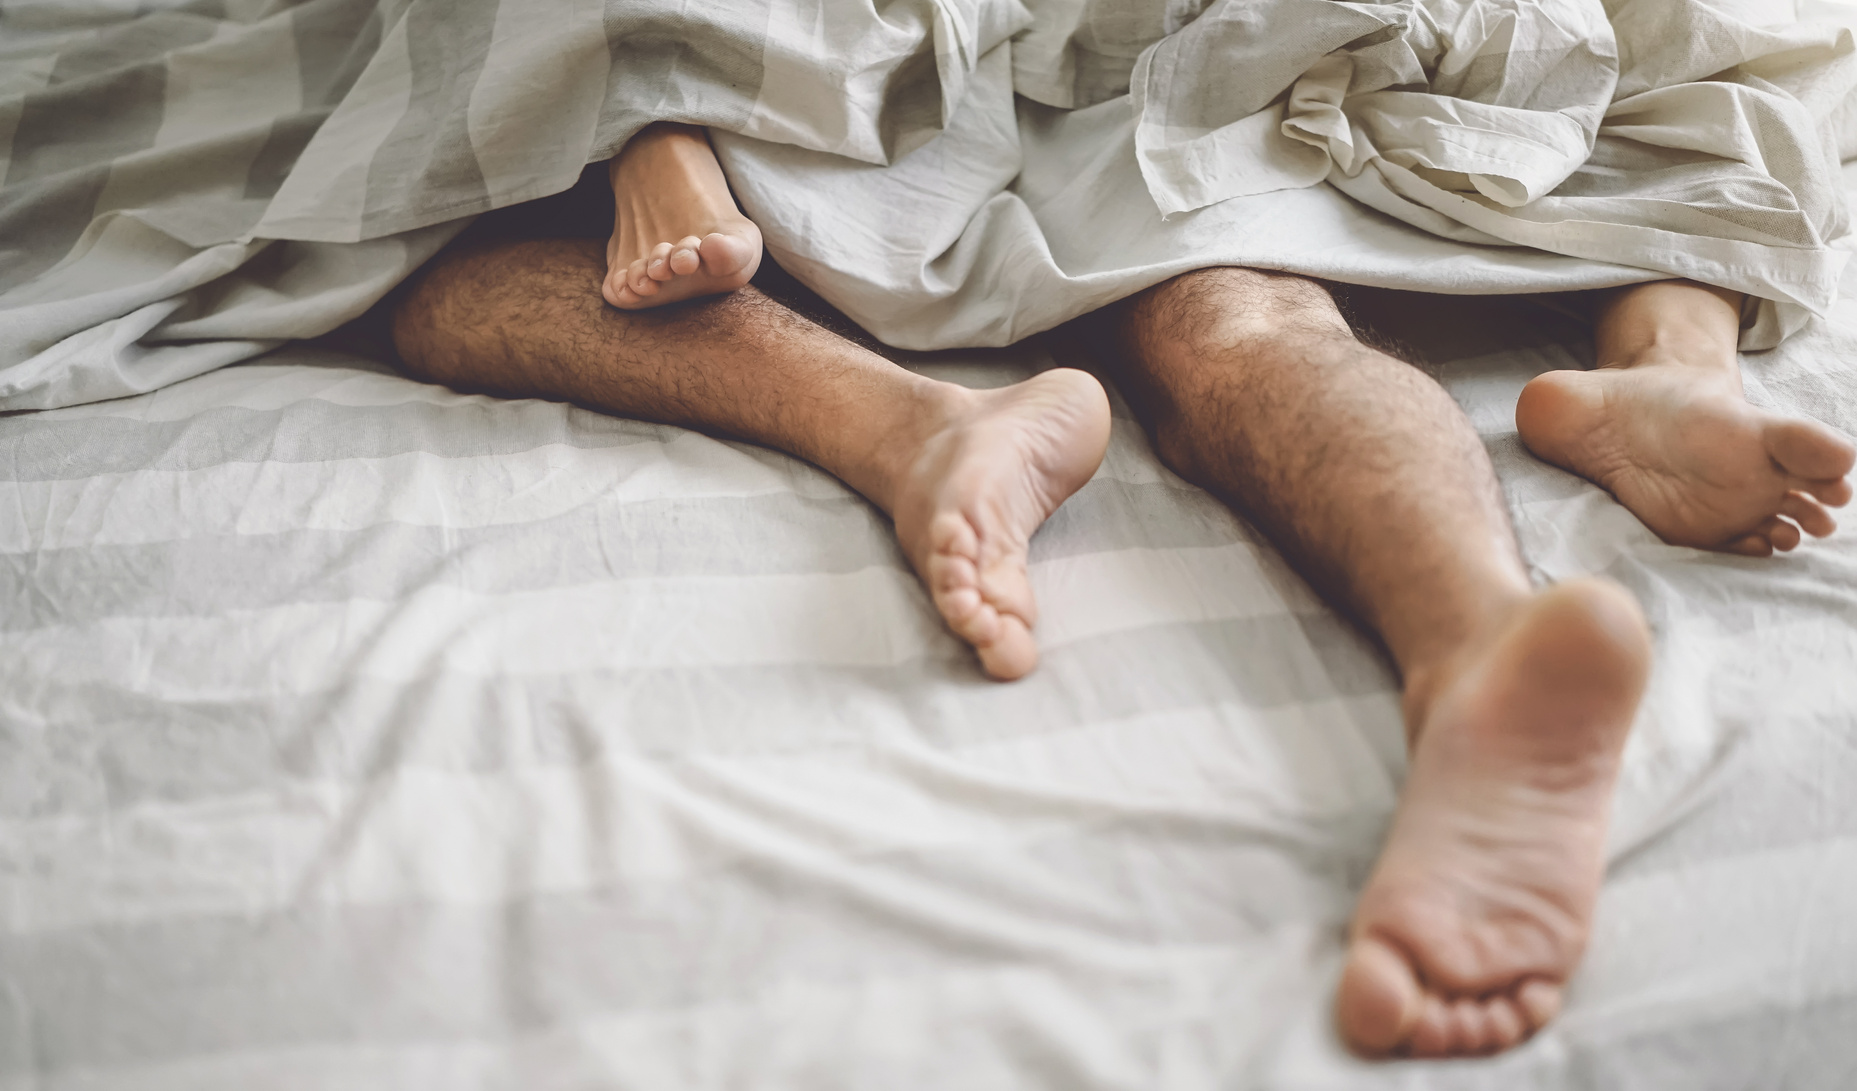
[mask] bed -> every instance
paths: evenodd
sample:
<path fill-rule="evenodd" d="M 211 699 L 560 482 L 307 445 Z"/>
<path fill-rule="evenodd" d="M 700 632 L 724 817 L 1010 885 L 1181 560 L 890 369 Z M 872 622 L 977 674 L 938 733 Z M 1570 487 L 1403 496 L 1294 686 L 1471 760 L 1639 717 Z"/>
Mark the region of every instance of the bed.
<path fill-rule="evenodd" d="M 756 447 L 549 403 L 468 396 L 401 378 L 383 360 L 306 342 L 139 397 L 0 417 L 0 1084 L 7 1091 L 296 1088 L 668 1088 L 1846 1088 L 1857 1073 L 1857 532 L 1760 561 L 1664 546 L 1598 489 L 1530 458 L 1513 435 L 1513 400 L 1533 373 L 1588 364 L 1580 322 L 1542 301 L 1364 293 L 1361 307 L 1434 366 L 1484 435 L 1539 579 L 1602 571 L 1639 594 L 1657 632 L 1655 677 L 1629 749 L 1595 935 L 1562 1017 L 1523 1048 L 1486 1061 L 1364 1063 L 1344 1053 L 1328 1024 L 1343 928 L 1404 774 L 1396 682 L 1378 649 L 1316 598 L 1253 529 L 1161 466 L 1122 405 L 1102 470 L 1032 541 L 1044 664 L 1024 682 L 992 684 L 938 620 L 876 510 L 819 470 Z M 1748 363 L 1750 397 L 1857 430 L 1857 283 L 1849 279 L 1831 318 Z M 905 358 L 907 366 L 981 386 L 1082 359 L 1061 339 Z"/>

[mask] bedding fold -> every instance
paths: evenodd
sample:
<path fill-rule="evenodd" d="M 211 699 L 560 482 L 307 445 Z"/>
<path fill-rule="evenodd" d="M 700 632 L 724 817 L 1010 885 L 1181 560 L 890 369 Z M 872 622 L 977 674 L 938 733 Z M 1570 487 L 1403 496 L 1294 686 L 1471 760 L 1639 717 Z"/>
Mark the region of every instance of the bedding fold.
<path fill-rule="evenodd" d="M 138 393 L 332 329 L 366 311 L 480 213 L 557 193 L 653 120 L 709 126 L 737 194 L 778 260 L 882 340 L 914 350 L 1011 343 L 1194 267 L 1236 263 L 1370 285 L 1471 295 L 1570 290 L 1682 275 L 1752 295 L 1743 348 L 1771 347 L 1829 305 L 1846 252 L 1829 244 L 1847 230 L 1834 175 L 1852 125 L 1857 45 L 1831 5 L 1735 5 L 1722 0 L 1139 0 L 741 0 L 693 6 L 666 0 L 224 0 L 190 0 L 110 13 L 43 2 L 8 5 L 0 17 L 0 410 L 46 408 Z"/>

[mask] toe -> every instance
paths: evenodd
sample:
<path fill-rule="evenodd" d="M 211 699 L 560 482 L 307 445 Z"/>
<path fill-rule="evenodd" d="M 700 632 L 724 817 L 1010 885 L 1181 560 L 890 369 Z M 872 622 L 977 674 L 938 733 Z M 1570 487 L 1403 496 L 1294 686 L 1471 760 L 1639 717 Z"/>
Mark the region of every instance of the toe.
<path fill-rule="evenodd" d="M 672 244 L 663 241 L 654 247 L 647 259 L 647 273 L 650 278 L 660 282 L 672 279 L 674 275 L 669 260 L 673 250 Z"/>
<path fill-rule="evenodd" d="M 1526 1037 L 1530 1029 L 1526 1018 L 1518 1008 L 1515 1001 L 1506 996 L 1495 996 L 1488 1001 L 1486 1007 L 1490 1037 L 1490 1050 L 1500 1051 L 1510 1048 Z"/>
<path fill-rule="evenodd" d="M 975 587 L 963 587 L 936 596 L 936 605 L 945 622 L 955 634 L 978 650 L 991 645 L 1000 638 L 1001 614 L 987 602 Z"/>
<path fill-rule="evenodd" d="M 1561 988 L 1549 982 L 1538 978 L 1531 978 L 1523 983 L 1516 992 L 1516 1004 L 1527 1023 L 1527 1032 L 1531 1033 L 1550 1022 L 1559 1012 L 1562 1001 Z"/>
<path fill-rule="evenodd" d="M 1025 555 L 1022 547 L 1009 558 L 1002 558 L 987 565 L 979 574 L 979 585 L 985 598 L 1003 612 L 1016 615 L 1030 625 L 1036 625 L 1037 609 L 1024 559 Z"/>
<path fill-rule="evenodd" d="M 701 268 L 701 258 L 699 252 L 700 240 L 693 235 L 680 240 L 671 250 L 667 260 L 667 266 L 673 274 L 680 276 L 693 274 Z"/>
<path fill-rule="evenodd" d="M 1384 1055 L 1411 1038 L 1424 1010 L 1424 997 L 1408 961 L 1398 952 L 1377 938 L 1363 936 L 1352 943 L 1337 994 L 1337 1026 L 1350 1048 L 1367 1055 Z"/>
<path fill-rule="evenodd" d="M 716 231 L 704 237 L 700 244 L 700 254 L 704 270 L 712 276 L 729 277 L 753 271 L 749 267 L 755 262 L 759 249 L 748 239 Z"/>
<path fill-rule="evenodd" d="M 1721 551 L 1751 557 L 1769 557 L 1774 551 L 1774 545 L 1764 534 L 1757 531 L 1726 542 L 1720 547 Z"/>
<path fill-rule="evenodd" d="M 934 595 L 936 606 L 946 622 L 958 633 L 962 633 L 982 606 L 983 601 L 977 588 L 970 585 L 950 588 Z"/>
<path fill-rule="evenodd" d="M 998 613 L 985 599 L 979 587 L 975 567 L 969 559 L 958 555 L 939 553 L 931 556 L 927 568 L 926 578 L 933 601 L 944 622 L 959 636 L 971 644 L 990 643 L 997 638 Z"/>
<path fill-rule="evenodd" d="M 1803 493 L 1795 491 L 1788 494 L 1782 502 L 1779 514 L 1795 522 L 1802 531 L 1816 537 L 1825 537 L 1836 531 L 1836 521 L 1822 505 Z"/>
<path fill-rule="evenodd" d="M 1413 1057 L 1432 1058 L 1449 1056 L 1452 1050 L 1453 1024 L 1450 1006 L 1435 994 L 1425 993 L 1419 1016 L 1412 1030 L 1409 1043 L 1409 1052 Z"/>
<path fill-rule="evenodd" d="M 1015 680 L 1029 674 L 1036 666 L 1040 655 L 1030 629 L 1023 619 L 1011 614 L 997 614 L 997 622 L 993 640 L 976 645 L 983 669 L 993 678 L 1003 681 Z"/>
<path fill-rule="evenodd" d="M 1800 481 L 1798 489 L 1812 496 L 1825 505 L 1832 507 L 1841 507 L 1849 503 L 1853 496 L 1853 487 L 1847 478 Z"/>
<path fill-rule="evenodd" d="M 971 593 L 973 605 L 964 614 L 959 622 L 950 621 L 950 627 L 980 653 L 999 639 L 1002 622 L 1001 614 L 983 599 L 977 591 L 961 591 L 952 594 L 962 598 Z"/>
<path fill-rule="evenodd" d="M 1452 1052 L 1462 1055 L 1473 1055 L 1485 1053 L 1490 1049 L 1491 1026 L 1485 1005 L 1480 999 L 1465 998 L 1457 1001 L 1451 1005 L 1452 1041 Z"/>
<path fill-rule="evenodd" d="M 1802 539 L 1800 529 L 1792 524 L 1776 516 L 1769 518 L 1756 527 L 1754 533 L 1767 539 L 1774 550 L 1782 552 L 1789 551 L 1797 547 Z"/>
<path fill-rule="evenodd" d="M 932 592 L 939 596 L 959 592 L 970 595 L 974 606 L 980 602 L 977 568 L 969 558 L 955 553 L 941 552 L 932 555 L 930 562 L 929 585 Z"/>
<path fill-rule="evenodd" d="M 943 511 L 935 516 L 929 528 L 930 547 L 937 553 L 972 558 L 978 554 L 978 537 L 968 520 L 957 512 Z"/>
<path fill-rule="evenodd" d="M 1817 480 L 1842 478 L 1850 473 L 1857 458 L 1857 448 L 1848 437 L 1815 420 L 1794 418 L 1776 420 L 1765 428 L 1764 436 L 1767 449 L 1772 458 L 1791 474 L 1802 479 Z"/>
<path fill-rule="evenodd" d="M 627 284 L 634 294 L 643 297 L 647 297 L 656 293 L 658 289 L 657 283 L 647 274 L 647 261 L 641 258 L 636 260 L 628 267 Z"/>

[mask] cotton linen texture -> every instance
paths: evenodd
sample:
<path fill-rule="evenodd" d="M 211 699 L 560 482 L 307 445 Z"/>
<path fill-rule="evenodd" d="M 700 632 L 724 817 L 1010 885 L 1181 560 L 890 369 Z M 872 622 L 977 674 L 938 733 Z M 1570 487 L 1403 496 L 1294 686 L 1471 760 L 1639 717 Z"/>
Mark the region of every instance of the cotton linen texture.
<path fill-rule="evenodd" d="M 141 3 L 8 3 L 0 26 L 0 408 L 40 408 L 135 394 L 326 331 L 366 311 L 478 213 L 559 192 L 651 120 L 710 125 L 732 184 L 778 260 L 880 338 L 907 349 L 1007 344 L 1193 267 L 1238 263 L 1366 284 L 1478 295 L 1583 288 L 1678 274 L 1752 293 L 1744 347 L 1770 346 L 1829 304 L 1844 254 L 1826 243 L 1845 229 L 1831 169 L 1844 147 L 1856 63 L 1842 5 L 1681 1 L 1278 0 L 1201 4 L 896 0 L 884 3 L 422 0 Z"/>

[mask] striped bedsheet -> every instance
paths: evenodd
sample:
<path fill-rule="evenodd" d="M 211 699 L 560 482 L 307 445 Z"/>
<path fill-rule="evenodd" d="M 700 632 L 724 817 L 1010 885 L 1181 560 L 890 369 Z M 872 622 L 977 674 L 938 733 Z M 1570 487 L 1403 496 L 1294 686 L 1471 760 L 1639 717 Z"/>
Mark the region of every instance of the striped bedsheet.
<path fill-rule="evenodd" d="M 991 684 L 943 629 L 876 511 L 820 471 L 768 451 L 540 401 L 498 401 L 414 383 L 369 360 L 303 345 L 132 399 L 0 418 L 0 1089 L 11 1091 L 484 1088 L 1057 1088 L 1850 1088 L 1857 1073 L 1857 532 L 1764 561 L 1664 547 L 1599 491 L 1525 456 L 1510 423 L 1515 392 L 1532 373 L 1582 362 L 1574 321 L 1527 301 L 1410 300 L 1393 307 L 1485 434 L 1541 577 L 1605 571 L 1641 594 L 1658 636 L 1656 677 L 1631 747 L 1596 936 L 1563 1018 L 1527 1046 L 1490 1061 L 1365 1065 L 1341 1052 L 1326 1023 L 1343 926 L 1394 801 L 1404 767 L 1394 679 L 1372 646 L 1318 601 L 1249 527 L 1160 467 L 1124 409 L 1103 469 L 1033 541 L 1045 663 L 1023 683 Z M 1857 302 L 1847 289 L 1832 320 L 1749 362 L 1751 395 L 1857 429 Z M 976 384 L 999 384 L 1052 360 L 1027 348 L 931 357 L 911 365 Z"/>

